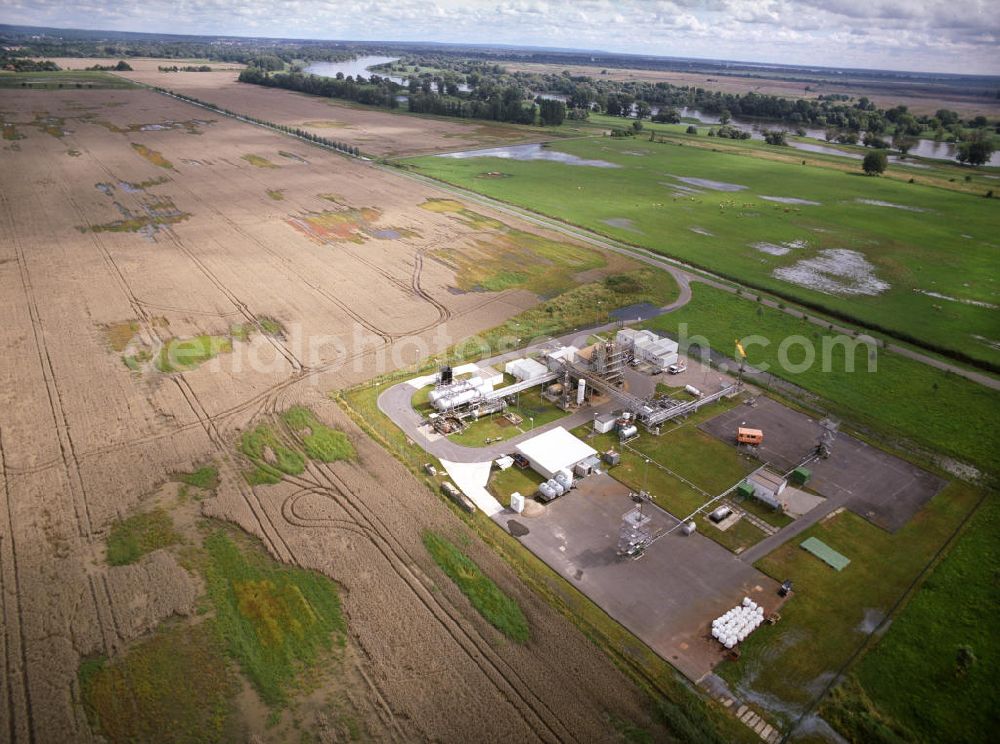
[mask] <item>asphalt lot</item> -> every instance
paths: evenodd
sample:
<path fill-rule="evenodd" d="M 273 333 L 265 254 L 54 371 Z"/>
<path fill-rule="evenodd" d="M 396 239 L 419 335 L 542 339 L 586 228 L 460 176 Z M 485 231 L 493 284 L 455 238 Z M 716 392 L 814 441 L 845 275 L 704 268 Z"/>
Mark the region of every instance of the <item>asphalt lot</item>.
<path fill-rule="evenodd" d="M 779 605 L 778 584 L 702 534 L 684 536 L 679 530 L 656 541 L 639 560 L 618 558 L 617 545 L 622 515 L 633 507 L 628 489 L 604 473 L 580 481 L 576 489 L 550 503 L 538 517 L 528 517 L 507 511 L 493 517 L 499 524 L 516 536 L 525 546 L 695 683 L 702 679 L 722 657 L 722 647 L 708 636 L 711 621 L 749 596 L 770 611 Z M 654 531 L 672 528 L 677 522 L 663 512 L 649 506 Z"/>
<path fill-rule="evenodd" d="M 828 459 L 814 461 L 807 465 L 813 475 L 807 487 L 830 500 L 830 507 L 842 505 L 876 525 L 891 532 L 897 531 L 945 485 L 944 480 L 918 467 L 845 434 L 838 433 L 832 445 L 832 453 Z M 756 407 L 739 406 L 703 423 L 699 428 L 723 441 L 735 445 L 735 434 L 739 426 L 758 428 L 764 432 L 764 442 L 759 448 L 759 457 L 784 474 L 796 466 L 813 451 L 823 429 L 819 422 L 765 397 L 758 397 Z"/>

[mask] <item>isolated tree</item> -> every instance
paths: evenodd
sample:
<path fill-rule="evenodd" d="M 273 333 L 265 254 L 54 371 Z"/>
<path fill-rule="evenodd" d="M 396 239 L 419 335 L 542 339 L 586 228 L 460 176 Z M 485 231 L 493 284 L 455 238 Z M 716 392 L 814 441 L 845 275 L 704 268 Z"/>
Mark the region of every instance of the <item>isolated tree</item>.
<path fill-rule="evenodd" d="M 917 145 L 917 138 L 904 132 L 897 132 L 893 137 L 892 141 L 893 147 L 899 151 L 904 156 L 914 147 Z"/>
<path fill-rule="evenodd" d="M 696 135 L 698 134 L 698 128 L 694 125 L 689 125 L 687 128 L 686 132 L 687 134 Z"/>
<path fill-rule="evenodd" d="M 976 131 L 969 140 L 959 144 L 956 159 L 960 162 L 979 167 L 989 161 L 996 148 L 992 136 L 984 129 Z"/>
<path fill-rule="evenodd" d="M 649 103 L 644 100 L 640 100 L 636 102 L 636 115 L 637 119 L 641 120 L 648 117 L 650 115 L 651 109 Z"/>
<path fill-rule="evenodd" d="M 885 172 L 888 164 L 888 159 L 886 153 L 880 149 L 866 154 L 862 163 L 862 167 L 865 174 L 870 176 L 879 175 Z"/>

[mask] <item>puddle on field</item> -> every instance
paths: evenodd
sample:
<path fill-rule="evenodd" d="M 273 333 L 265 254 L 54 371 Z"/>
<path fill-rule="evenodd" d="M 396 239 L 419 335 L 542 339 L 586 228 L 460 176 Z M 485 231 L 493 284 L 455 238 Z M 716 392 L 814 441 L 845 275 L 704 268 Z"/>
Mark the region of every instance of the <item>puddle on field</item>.
<path fill-rule="evenodd" d="M 660 184 L 673 190 L 673 196 L 682 198 L 690 196 L 699 195 L 704 193 L 702 190 L 693 188 L 679 184 L 664 182 L 660 182 Z"/>
<path fill-rule="evenodd" d="M 692 232 L 704 236 L 712 237 L 715 235 L 707 230 L 703 228 L 696 226 L 692 226 L 688 228 Z"/>
<path fill-rule="evenodd" d="M 767 242 L 757 242 L 750 246 L 763 253 L 776 256 L 782 256 L 787 254 L 794 250 L 799 250 L 807 247 L 808 243 L 804 240 L 798 239 L 799 240 L 788 241 L 778 244 Z"/>
<path fill-rule="evenodd" d="M 885 201 L 872 199 L 856 198 L 855 201 L 862 204 L 897 209 L 910 212 L 921 213 L 927 212 L 928 210 L 922 208 L 905 205 L 902 205 Z"/>
<path fill-rule="evenodd" d="M 80 225 L 76 228 L 82 232 L 125 232 L 138 233 L 148 240 L 153 241 L 157 233 L 187 219 L 191 215 L 178 209 L 169 196 L 146 194 L 145 187 L 163 183 L 169 180 L 161 177 L 136 184 L 122 181 L 111 183 L 97 183 L 94 187 L 113 200 L 113 205 L 120 215 L 120 219 L 105 223 L 93 225 Z M 137 195 L 138 209 L 127 207 L 115 198 L 115 193 L 118 188 L 129 194 Z"/>
<path fill-rule="evenodd" d="M 458 159 L 464 159 L 488 157 L 523 161 L 540 160 L 559 162 L 568 165 L 607 168 L 617 168 L 622 167 L 617 164 L 602 160 L 581 158 L 575 155 L 551 149 L 539 144 L 528 144 L 439 154 L 435 157 Z"/>
<path fill-rule="evenodd" d="M 855 629 L 859 632 L 869 635 L 875 632 L 879 625 L 885 619 L 885 614 L 877 609 L 867 607 L 864 611 L 864 616 L 862 620 Z"/>
<path fill-rule="evenodd" d="M 631 219 L 625 218 L 608 218 L 601 221 L 606 225 L 639 234 L 644 234 L 641 230 L 637 228 Z"/>
<path fill-rule="evenodd" d="M 989 309 L 1000 309 L 1000 306 L 988 302 L 968 299 L 963 299 L 935 292 L 917 288 L 912 291 L 933 298 Z"/>
<path fill-rule="evenodd" d="M 404 228 L 380 227 L 375 224 L 383 217 L 380 209 L 364 207 L 359 209 L 351 208 L 307 213 L 297 216 L 289 216 L 285 221 L 298 231 L 315 241 L 324 244 L 347 242 L 362 244 L 369 238 L 384 240 L 397 240 L 403 237 L 413 237 L 415 233 Z"/>
<path fill-rule="evenodd" d="M 815 257 L 801 260 L 791 266 L 781 267 L 775 270 L 772 275 L 789 283 L 828 294 L 847 296 L 873 296 L 881 294 L 890 288 L 890 284 L 878 278 L 875 274 L 875 268 L 862 253 L 848 249 L 824 249 Z"/>
<path fill-rule="evenodd" d="M 790 197 L 771 196 L 761 195 L 760 199 L 767 201 L 793 205 L 813 205 L 818 206 L 822 204 L 816 201 L 805 199 Z"/>
<path fill-rule="evenodd" d="M 735 192 L 745 190 L 749 187 L 744 185 L 693 177 L 682 177 L 671 174 L 667 175 L 687 185 L 716 191 L 729 192 Z M 684 187 L 674 185 L 673 188 L 684 190 Z"/>

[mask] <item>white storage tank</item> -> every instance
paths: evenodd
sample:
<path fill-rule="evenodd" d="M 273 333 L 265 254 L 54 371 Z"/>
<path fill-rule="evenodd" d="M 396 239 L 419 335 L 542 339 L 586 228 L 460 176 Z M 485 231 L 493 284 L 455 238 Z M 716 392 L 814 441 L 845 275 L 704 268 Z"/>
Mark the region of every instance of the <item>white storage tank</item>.
<path fill-rule="evenodd" d="M 692 385 L 689 384 L 685 386 L 685 390 L 690 394 L 697 398 L 703 397 L 700 390 Z"/>

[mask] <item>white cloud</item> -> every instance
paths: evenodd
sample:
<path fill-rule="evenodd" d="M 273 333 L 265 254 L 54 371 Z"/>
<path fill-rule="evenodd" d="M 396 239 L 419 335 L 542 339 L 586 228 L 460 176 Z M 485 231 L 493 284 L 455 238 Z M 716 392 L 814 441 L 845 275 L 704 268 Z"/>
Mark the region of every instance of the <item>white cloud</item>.
<path fill-rule="evenodd" d="M 6 23 L 171 33 L 369 40 L 432 41 L 560 46 L 637 53 L 805 64 L 988 73 L 1000 73 L 1000 56 L 996 52 L 1000 31 L 1000 18 L 991 0 L 773 0 L 437 0 L 396 0 L 392 3 L 358 0 L 151 0 L 123 3 L 119 0 L 1 0 Z"/>

